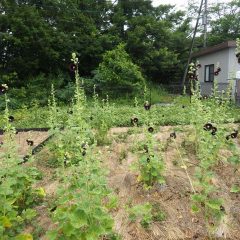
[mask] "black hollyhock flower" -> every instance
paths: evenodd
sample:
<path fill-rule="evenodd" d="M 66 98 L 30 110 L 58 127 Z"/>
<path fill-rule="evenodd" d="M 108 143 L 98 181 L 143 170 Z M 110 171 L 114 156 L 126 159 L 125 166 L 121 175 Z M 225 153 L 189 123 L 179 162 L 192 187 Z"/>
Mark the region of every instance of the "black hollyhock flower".
<path fill-rule="evenodd" d="M 9 118 L 8 116 L 9 122 L 13 122 L 14 121 L 14 117 L 13 116 L 9 116 Z"/>
<path fill-rule="evenodd" d="M 71 71 L 72 72 L 76 71 L 77 67 L 76 64 L 72 63 L 69 65 L 70 72 Z"/>
<path fill-rule="evenodd" d="M 220 211 L 225 212 L 225 210 L 224 206 L 221 205 L 220 207 Z"/>
<path fill-rule="evenodd" d="M 150 110 L 151 106 L 151 105 L 147 100 L 144 104 L 145 111 L 146 110 Z"/>
<path fill-rule="evenodd" d="M 82 156 L 85 156 L 86 155 L 86 151 L 84 149 L 82 152 Z"/>
<path fill-rule="evenodd" d="M 216 133 L 217 132 L 217 128 L 216 127 L 212 127 L 211 131 L 212 129 L 212 133 Z"/>
<path fill-rule="evenodd" d="M 231 136 L 232 135 L 227 135 L 226 138 L 226 140 L 229 140 Z"/>
<path fill-rule="evenodd" d="M 57 206 L 55 206 L 49 210 L 51 211 L 49 212 L 54 212 L 57 208 Z"/>
<path fill-rule="evenodd" d="M 217 72 L 220 72 L 221 70 L 221 68 L 219 66 L 217 69 Z"/>
<path fill-rule="evenodd" d="M 1 86 L 0 84 L 0 95 L 5 94 L 7 92 L 8 88 L 6 84 L 2 84 Z"/>
<path fill-rule="evenodd" d="M 152 133 L 154 131 L 153 127 L 149 127 L 148 130 L 148 132 Z"/>
<path fill-rule="evenodd" d="M 29 146 L 33 146 L 34 144 L 35 143 L 31 140 L 27 139 L 26 141 Z"/>
<path fill-rule="evenodd" d="M 145 151 L 145 153 L 148 153 L 148 146 L 146 145 L 144 145 L 143 148 Z"/>
<path fill-rule="evenodd" d="M 213 128 L 212 124 L 208 123 L 204 125 L 203 129 L 207 131 L 209 131 Z"/>
<path fill-rule="evenodd" d="M 27 155 L 23 157 L 23 161 L 24 163 L 28 161 L 30 157 L 31 156 Z"/>
<path fill-rule="evenodd" d="M 138 118 L 134 117 L 136 118 L 133 118 L 133 122 L 136 123 L 138 123 Z"/>
<path fill-rule="evenodd" d="M 230 137 L 231 135 L 231 138 L 237 138 L 238 132 L 237 130 L 234 130 L 234 133 L 231 133 Z"/>
<path fill-rule="evenodd" d="M 134 125 L 138 123 L 138 118 L 134 117 L 136 118 L 131 118 L 131 123 Z"/>
<path fill-rule="evenodd" d="M 64 167 L 67 167 L 67 160 L 68 159 L 64 158 Z"/>
<path fill-rule="evenodd" d="M 194 74 L 190 74 L 188 75 L 190 79 L 194 79 L 195 75 L 194 77 Z"/>
<path fill-rule="evenodd" d="M 88 147 L 87 143 L 83 143 L 81 146 L 81 147 L 83 150 L 87 150 L 87 145 Z"/>
<path fill-rule="evenodd" d="M 70 161 L 68 160 L 69 158 L 67 153 L 65 153 L 64 156 L 64 167 L 68 167 L 67 166 Z"/>
<path fill-rule="evenodd" d="M 197 64 L 197 67 L 200 68 L 201 68 L 201 64 Z"/>
<path fill-rule="evenodd" d="M 217 71 L 213 73 L 215 74 L 213 75 L 218 76 L 219 72 Z"/>
<path fill-rule="evenodd" d="M 172 133 L 170 133 L 170 137 L 176 139 L 176 133 L 174 132 Z"/>

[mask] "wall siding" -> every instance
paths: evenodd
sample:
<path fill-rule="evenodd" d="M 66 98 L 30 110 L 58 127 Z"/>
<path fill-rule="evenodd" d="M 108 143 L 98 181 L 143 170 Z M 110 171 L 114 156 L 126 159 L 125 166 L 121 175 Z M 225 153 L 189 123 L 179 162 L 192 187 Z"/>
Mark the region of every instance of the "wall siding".
<path fill-rule="evenodd" d="M 201 65 L 199 72 L 198 71 L 201 90 L 202 95 L 210 95 L 212 91 L 213 84 L 208 82 L 204 82 L 204 73 L 205 65 L 215 64 L 214 65 L 215 71 L 218 63 L 220 68 L 221 66 L 221 71 L 218 76 L 215 76 L 215 80 L 217 80 L 218 84 L 218 89 L 221 93 L 222 90 L 226 91 L 228 86 L 228 83 L 230 79 L 234 79 L 236 74 L 236 71 L 240 71 L 240 64 L 238 64 L 237 59 L 235 55 L 235 48 L 228 48 L 217 52 L 202 56 L 201 56 L 197 59 Z M 235 92 L 235 89 L 233 89 L 233 92 Z"/>

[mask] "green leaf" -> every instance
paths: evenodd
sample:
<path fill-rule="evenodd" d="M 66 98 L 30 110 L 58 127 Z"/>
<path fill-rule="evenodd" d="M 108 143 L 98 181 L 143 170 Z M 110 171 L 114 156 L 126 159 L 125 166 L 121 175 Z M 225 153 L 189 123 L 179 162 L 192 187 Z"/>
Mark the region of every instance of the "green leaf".
<path fill-rule="evenodd" d="M 199 194 L 195 194 L 191 196 L 191 199 L 196 202 L 200 202 L 198 203 L 203 202 L 205 201 L 205 197 L 203 195 Z"/>
<path fill-rule="evenodd" d="M 18 235 L 15 239 L 16 240 L 33 240 L 33 238 L 31 234 L 22 234 Z"/>
<path fill-rule="evenodd" d="M 233 185 L 230 190 L 231 193 L 239 193 L 240 191 L 240 187 L 235 185 Z"/>
<path fill-rule="evenodd" d="M 236 155 L 229 157 L 228 160 L 229 162 L 235 164 L 239 164 L 240 162 L 240 157 Z"/>
<path fill-rule="evenodd" d="M 10 219 L 9 220 L 6 216 L 2 216 L 1 218 L 0 216 L 0 224 L 5 228 L 10 228 L 12 225 Z"/>
<path fill-rule="evenodd" d="M 200 210 L 198 206 L 194 204 L 192 204 L 191 207 L 192 212 L 195 213 L 199 212 Z"/>
<path fill-rule="evenodd" d="M 63 224 L 62 229 L 64 233 L 67 237 L 70 237 L 74 232 L 74 227 L 70 224 L 72 223 L 67 222 L 69 223 L 64 223 L 64 226 Z"/>
<path fill-rule="evenodd" d="M 69 215 L 71 223 L 74 228 L 80 228 L 84 226 L 85 225 L 87 225 L 87 216 L 83 210 L 79 210 L 75 211 L 72 215 L 71 213 L 70 216 Z"/>
<path fill-rule="evenodd" d="M 30 220 L 37 216 L 37 214 L 36 210 L 32 209 L 27 209 L 22 212 L 22 217 L 26 219 L 26 220 Z"/>
<path fill-rule="evenodd" d="M 53 231 L 48 231 L 47 233 L 47 237 L 49 240 L 53 240 L 57 239 L 58 235 L 58 232 L 55 230 L 51 230 Z"/>
<path fill-rule="evenodd" d="M 206 205 L 212 209 L 216 210 L 220 210 L 220 207 L 222 203 L 222 201 L 220 200 L 214 199 L 216 200 L 208 200 L 206 203 Z"/>

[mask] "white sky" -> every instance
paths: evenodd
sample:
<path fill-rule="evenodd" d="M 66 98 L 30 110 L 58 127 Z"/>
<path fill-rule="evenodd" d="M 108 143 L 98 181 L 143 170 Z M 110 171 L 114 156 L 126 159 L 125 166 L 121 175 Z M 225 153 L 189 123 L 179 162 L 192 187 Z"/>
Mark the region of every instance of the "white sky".
<path fill-rule="evenodd" d="M 183 10 L 187 7 L 188 3 L 188 0 L 152 0 L 153 6 L 157 6 L 161 4 L 167 4 L 176 5 L 177 8 Z M 228 2 L 231 0 L 208 0 L 209 5 L 210 4 L 212 3 L 223 2 Z M 195 2 L 199 2 L 199 6 L 201 1 L 202 0 L 199 0 Z"/>

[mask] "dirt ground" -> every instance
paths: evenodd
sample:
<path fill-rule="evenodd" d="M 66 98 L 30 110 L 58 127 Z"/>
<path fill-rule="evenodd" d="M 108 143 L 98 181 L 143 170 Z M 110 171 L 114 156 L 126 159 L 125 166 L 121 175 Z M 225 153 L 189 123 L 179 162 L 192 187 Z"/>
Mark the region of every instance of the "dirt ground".
<path fill-rule="evenodd" d="M 48 132 L 30 131 L 26 131 L 28 132 L 19 132 L 19 133 L 15 135 L 15 141 L 18 147 L 18 151 L 20 157 L 21 156 L 27 155 L 28 152 L 35 147 L 45 140 L 49 135 Z M 28 145 L 27 141 L 26 141 L 27 139 L 33 141 L 33 145 L 32 146 Z M 2 142 L 4 143 L 4 135 L 0 135 L 0 142 Z M 4 145 L 3 143 L 3 147 L 0 148 L 0 152 L 3 152 L 4 150 Z"/>
<path fill-rule="evenodd" d="M 115 231 L 121 235 L 124 240 L 169 239 L 208 239 L 206 228 L 203 216 L 199 215 L 195 215 L 191 213 L 191 200 L 190 202 L 191 187 L 185 171 L 181 166 L 180 156 L 177 149 L 181 145 L 186 133 L 182 132 L 177 134 L 176 142 L 170 142 L 165 149 L 163 157 L 166 165 L 165 176 L 166 184 L 162 186 L 156 187 L 149 191 L 144 190 L 141 185 L 137 181 L 137 173 L 134 173 L 129 167 L 133 162 L 137 161 L 137 156 L 130 151 L 132 143 L 143 139 L 143 134 L 131 135 L 124 139 L 124 142 L 114 141 L 111 147 L 105 147 L 103 155 L 106 156 L 105 166 L 111 171 L 108 177 L 110 187 L 114 189 L 119 199 L 119 207 L 113 214 L 115 222 Z M 215 170 L 217 174 L 214 184 L 221 189 L 219 197 L 224 199 L 226 215 L 220 225 L 215 231 L 216 239 L 240 239 L 240 194 L 233 193 L 229 193 L 229 189 L 233 183 L 240 179 L 240 169 L 236 170 L 231 165 L 226 162 L 221 161 L 221 163 Z M 157 203 L 167 216 L 166 220 L 161 222 L 154 222 L 149 229 L 145 229 L 138 223 L 130 223 L 125 207 L 131 201 L 132 205 L 149 202 L 153 204 Z M 194 179 L 194 168 L 198 163 L 191 150 L 188 154 L 188 158 L 185 162 L 190 178 Z M 163 143 L 168 142 L 170 133 L 173 131 L 174 127 L 161 127 L 159 132 L 155 136 L 157 140 Z M 111 130 L 111 135 L 116 137 L 120 134 L 127 133 L 127 128 L 116 128 Z M 123 150 L 127 152 L 126 158 L 120 163 L 119 159 Z"/>
<path fill-rule="evenodd" d="M 113 139 L 110 146 L 99 146 L 97 150 L 101 152 L 101 157 L 104 167 L 109 169 L 108 180 L 109 187 L 115 192 L 118 198 L 118 207 L 111 212 L 115 223 L 114 228 L 115 232 L 121 235 L 123 240 L 158 240 L 203 239 L 209 239 L 206 228 L 204 219 L 201 214 L 194 215 L 191 211 L 191 203 L 190 196 L 192 192 L 191 186 L 186 171 L 191 179 L 194 180 L 194 168 L 198 163 L 194 155 L 194 150 L 189 144 L 189 150 L 184 158 L 184 164 L 180 158 L 180 153 L 178 150 L 182 145 L 187 133 L 187 128 L 183 131 L 177 133 L 177 137 L 175 141 L 169 141 L 169 135 L 176 127 L 167 126 L 165 127 L 160 127 L 154 136 L 158 142 L 164 144 L 163 158 L 166 166 L 165 173 L 165 177 L 166 183 L 162 185 L 157 185 L 150 190 L 144 190 L 142 184 L 137 181 L 138 173 L 131 169 L 131 165 L 138 160 L 138 156 L 133 149 L 138 142 L 144 139 L 144 135 L 141 131 L 133 134 L 129 132 L 129 128 L 114 128 L 109 131 L 109 138 Z M 212 184 L 219 188 L 219 198 L 224 198 L 224 206 L 226 213 L 222 221 L 215 231 L 215 239 L 223 239 L 240 240 L 240 193 L 229 193 L 231 185 L 240 181 L 240 168 L 235 168 L 224 160 L 230 154 L 226 151 L 223 151 L 219 164 L 215 170 L 216 176 Z M 39 215 L 37 219 L 37 223 L 42 229 L 42 236 L 49 228 L 53 227 L 49 214 L 49 204 L 45 202 L 52 202 L 57 189 L 58 183 L 53 177 L 55 170 L 47 167 L 45 163 L 49 157 L 49 153 L 46 146 L 37 157 L 38 160 L 36 166 L 44 173 L 44 178 L 37 185 L 44 188 L 47 194 L 47 199 L 42 205 L 37 208 Z M 166 215 L 166 220 L 159 222 L 153 222 L 148 229 L 143 228 L 139 222 L 130 222 L 128 214 L 125 207 L 130 204 L 133 206 L 137 204 L 148 203 L 157 204 Z M 23 148 L 20 153 L 23 154 L 29 148 L 26 144 L 26 139 L 34 137 L 36 144 L 46 137 L 46 133 L 25 133 L 20 140 Z M 30 227 L 26 232 L 31 232 L 34 227 Z M 46 240 L 46 237 L 40 237 L 41 240 Z M 187 168 L 182 167 L 183 163 Z"/>

